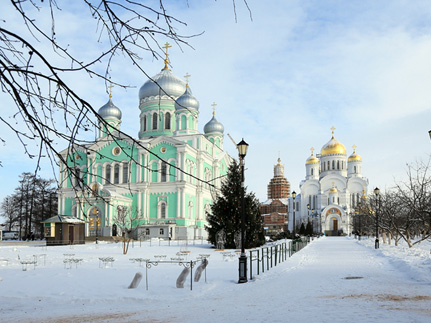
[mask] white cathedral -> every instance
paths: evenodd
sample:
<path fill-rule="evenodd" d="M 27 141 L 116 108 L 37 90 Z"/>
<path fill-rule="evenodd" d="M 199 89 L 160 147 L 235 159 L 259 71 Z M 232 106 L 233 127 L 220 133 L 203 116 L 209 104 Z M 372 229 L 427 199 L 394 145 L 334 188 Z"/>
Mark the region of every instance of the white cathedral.
<path fill-rule="evenodd" d="M 289 229 L 292 233 L 294 221 L 297 233 L 302 223 L 306 224 L 309 219 L 313 224 L 314 232 L 320 232 L 326 235 L 333 235 L 350 234 L 352 230 L 352 213 L 360 201 L 361 196 L 367 193 L 368 179 L 362 176 L 362 159 L 356 152 L 356 145 L 353 146 L 353 152 L 348 158 L 345 146 L 334 138 L 335 127 L 331 127 L 332 137 L 322 148 L 320 154 L 314 155 L 314 148 L 311 148 L 311 155 L 306 161 L 306 178 L 300 182 L 300 191 L 296 196 L 293 192 L 289 199 Z"/>

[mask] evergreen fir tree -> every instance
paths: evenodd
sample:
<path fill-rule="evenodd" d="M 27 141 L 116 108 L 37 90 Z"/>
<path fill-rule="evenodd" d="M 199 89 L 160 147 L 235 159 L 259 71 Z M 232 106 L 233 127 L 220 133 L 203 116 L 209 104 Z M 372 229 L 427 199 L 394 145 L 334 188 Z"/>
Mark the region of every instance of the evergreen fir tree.
<path fill-rule="evenodd" d="M 309 236 L 313 235 L 313 227 L 311 222 L 309 221 L 311 220 L 308 220 L 305 230 L 306 231 L 306 235 L 311 235 Z"/>
<path fill-rule="evenodd" d="M 304 223 L 301 223 L 300 229 L 299 232 L 300 235 L 305 235 L 306 231 L 305 228 Z"/>
<path fill-rule="evenodd" d="M 235 233 L 239 233 L 241 229 L 241 169 L 238 163 L 234 160 L 229 167 L 226 177 L 222 184 L 220 192 L 211 207 L 211 214 L 207 213 L 206 216 L 208 223 L 206 229 L 208 232 L 208 241 L 215 246 L 217 245 L 216 237 L 218 232 L 224 230 L 226 239 L 224 247 L 228 249 L 236 248 L 235 241 Z M 244 202 L 245 206 L 245 248 L 251 248 L 260 246 L 265 243 L 264 232 L 259 207 L 259 202 L 253 193 L 246 193 Z"/>

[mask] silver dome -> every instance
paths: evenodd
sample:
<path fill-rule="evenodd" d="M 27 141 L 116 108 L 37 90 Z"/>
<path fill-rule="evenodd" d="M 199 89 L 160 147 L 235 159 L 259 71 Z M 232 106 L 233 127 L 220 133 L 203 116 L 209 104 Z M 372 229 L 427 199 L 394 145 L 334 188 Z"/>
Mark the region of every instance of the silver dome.
<path fill-rule="evenodd" d="M 224 127 L 221 123 L 216 120 L 215 116 L 213 116 L 211 120 L 204 126 L 204 133 L 206 134 L 215 133 L 219 133 L 223 134 L 224 132 Z"/>
<path fill-rule="evenodd" d="M 176 100 L 175 105 L 175 110 L 179 111 L 180 110 L 191 109 L 198 110 L 199 108 L 199 103 L 198 101 L 192 94 L 190 87 L 187 86 L 185 91 L 183 95 L 182 95 Z"/>
<path fill-rule="evenodd" d="M 152 78 L 154 80 L 149 80 L 140 88 L 139 93 L 139 98 L 140 100 L 147 97 L 154 96 L 159 96 L 168 95 L 174 98 L 181 96 L 185 91 L 186 87 L 186 83 L 178 77 L 172 73 L 168 68 L 164 68 L 161 72 Z"/>
<path fill-rule="evenodd" d="M 122 114 L 121 110 L 112 103 L 111 97 L 108 102 L 100 108 L 98 112 L 101 117 L 105 119 L 110 119 L 115 118 L 119 120 L 121 120 Z"/>

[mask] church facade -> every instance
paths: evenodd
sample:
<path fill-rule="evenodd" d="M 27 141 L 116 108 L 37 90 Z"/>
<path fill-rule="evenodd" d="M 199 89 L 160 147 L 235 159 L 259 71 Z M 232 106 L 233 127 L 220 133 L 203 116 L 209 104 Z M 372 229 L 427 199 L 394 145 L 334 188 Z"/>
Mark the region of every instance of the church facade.
<path fill-rule="evenodd" d="M 120 227 L 126 225 L 129 234 L 136 238 L 142 236 L 169 239 L 200 238 L 205 239 L 207 235 L 205 228 L 206 222 L 205 212 L 210 210 L 214 189 L 220 186 L 221 179 L 226 173 L 232 158 L 223 150 L 224 127 L 215 117 L 215 111 L 212 118 L 204 127 L 204 133 L 198 132 L 199 102 L 192 94 L 189 84 L 177 77 L 168 67 L 167 45 L 165 65 L 161 72 L 145 83 L 139 90 L 139 121 L 140 129 L 137 140 L 119 132 L 121 125 L 122 112 L 113 102 L 110 93 L 109 101 L 97 111 L 105 122 L 99 122 L 98 137 L 94 142 L 84 147 L 74 147 L 73 151 L 67 148 L 61 154 L 73 171 L 69 170 L 60 162 L 59 214 L 76 216 L 87 221 L 85 230 L 86 236 L 114 236 L 120 233 Z M 90 187 L 92 192 L 84 191 L 83 186 Z"/>
<path fill-rule="evenodd" d="M 356 153 L 356 146 L 353 146 L 353 152 L 348 158 L 344 145 L 334 138 L 334 128 L 332 128 L 332 138 L 322 148 L 319 154 L 314 155 L 314 148 L 311 149 L 311 155 L 305 162 L 306 173 L 305 178 L 300 184 L 300 192 L 294 197 L 289 197 L 289 229 L 292 233 L 294 222 L 297 233 L 302 223 L 312 222 L 314 231 L 330 235 L 350 234 L 352 230 L 352 216 L 355 208 L 360 202 L 361 197 L 367 192 L 368 184 L 368 179 L 362 175 L 362 157 Z"/>

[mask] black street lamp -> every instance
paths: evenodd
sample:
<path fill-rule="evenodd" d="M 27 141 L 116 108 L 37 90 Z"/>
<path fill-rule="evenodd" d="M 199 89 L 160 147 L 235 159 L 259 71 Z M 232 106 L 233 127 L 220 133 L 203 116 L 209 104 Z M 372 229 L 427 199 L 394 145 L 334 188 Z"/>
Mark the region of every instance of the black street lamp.
<path fill-rule="evenodd" d="M 320 227 L 319 236 L 322 235 L 323 235 L 322 228 L 322 220 L 321 213 L 318 212 L 317 215 L 319 218 L 319 225 Z"/>
<path fill-rule="evenodd" d="M 239 152 L 239 157 L 241 169 L 241 254 L 239 258 L 239 278 L 238 283 L 247 283 L 247 257 L 245 251 L 245 191 L 244 182 L 245 178 L 244 173 L 244 159 L 246 155 L 247 151 L 249 145 L 243 139 L 237 144 L 237 148 Z"/>
<path fill-rule="evenodd" d="M 316 231 L 318 230 L 315 230 L 315 222 L 314 218 L 315 216 L 317 222 L 317 214 L 314 213 L 314 209 L 312 209 L 311 212 L 312 221 L 313 225 L 312 224 L 313 230 L 313 235 L 315 232 Z"/>
<path fill-rule="evenodd" d="M 308 223 L 309 222 L 310 212 L 310 204 L 307 204 L 308 219 Z"/>
<path fill-rule="evenodd" d="M 361 197 L 361 206 L 360 210 L 358 214 L 359 218 L 359 240 L 361 240 L 361 222 L 362 212 L 364 212 L 364 209 L 366 205 L 366 201 L 365 190 L 363 190 L 363 195 Z"/>
<path fill-rule="evenodd" d="M 429 133 L 428 131 L 430 138 L 431 141 L 431 130 L 429 130 Z"/>
<path fill-rule="evenodd" d="M 296 237 L 296 229 L 295 212 L 296 207 L 295 203 L 296 195 L 297 195 L 295 191 L 292 192 L 293 204 L 293 239 L 297 238 Z"/>
<path fill-rule="evenodd" d="M 95 225 L 96 231 L 96 244 L 98 244 L 98 229 L 99 211 L 96 207 L 93 211 L 93 214 L 96 215 L 96 221 Z"/>
<path fill-rule="evenodd" d="M 379 192 L 380 192 L 379 188 L 376 187 L 374 190 L 374 192 L 376 196 L 376 208 L 375 212 L 376 218 L 376 234 L 375 245 L 375 249 L 379 249 L 379 232 L 378 227 L 379 229 L 379 222 L 378 224 L 379 218 L 378 210 L 379 204 L 378 206 L 379 196 Z"/>

